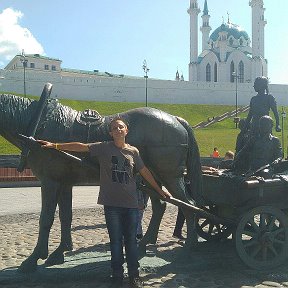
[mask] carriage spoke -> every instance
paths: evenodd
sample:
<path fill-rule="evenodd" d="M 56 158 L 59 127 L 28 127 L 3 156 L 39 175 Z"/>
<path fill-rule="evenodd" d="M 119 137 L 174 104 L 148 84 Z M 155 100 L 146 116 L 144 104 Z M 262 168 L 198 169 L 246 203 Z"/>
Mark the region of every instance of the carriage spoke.
<path fill-rule="evenodd" d="M 261 246 L 260 245 L 256 245 L 258 246 L 254 248 L 251 254 L 254 259 L 259 252 L 260 252 L 261 248 Z"/>
<path fill-rule="evenodd" d="M 286 230 L 284 228 L 280 228 L 278 229 L 269 233 L 273 234 L 271 235 L 274 237 L 278 236 L 279 234 L 284 232 Z"/>
<path fill-rule="evenodd" d="M 260 215 L 260 221 L 259 225 L 260 229 L 263 229 L 266 225 L 265 221 L 267 216 L 267 214 L 263 214 L 265 213 L 261 214 Z"/>
<path fill-rule="evenodd" d="M 255 238 L 257 235 L 257 233 L 255 233 L 252 231 L 243 230 L 242 234 L 248 236 L 252 237 L 250 238 Z"/>
<path fill-rule="evenodd" d="M 263 261 L 267 260 L 267 246 L 264 246 L 262 250 L 262 260 L 265 260 Z"/>
<path fill-rule="evenodd" d="M 279 255 L 279 254 L 274 247 L 274 245 L 273 247 L 272 245 L 268 247 L 269 249 L 274 255 L 275 256 Z"/>
<path fill-rule="evenodd" d="M 208 233 L 210 234 L 214 231 L 213 230 L 214 225 L 212 224 L 209 225 Z"/>
<path fill-rule="evenodd" d="M 259 231 L 259 227 L 255 222 L 253 218 L 249 219 L 249 222 L 247 222 L 251 225 L 251 229 L 252 227 L 256 232 Z"/>
<path fill-rule="evenodd" d="M 271 216 L 269 223 L 267 227 L 269 231 L 272 231 L 272 228 L 276 226 L 277 227 L 276 225 L 274 226 L 275 223 L 277 218 L 275 216 Z"/>
<path fill-rule="evenodd" d="M 281 245 L 281 246 L 285 244 L 285 240 L 275 239 L 274 238 L 274 243 L 277 244 Z"/>
<path fill-rule="evenodd" d="M 216 227 L 216 231 L 219 233 L 221 233 L 222 232 L 220 224 L 216 224 L 215 227 Z"/>
<path fill-rule="evenodd" d="M 202 224 L 200 226 L 202 229 L 208 225 L 209 225 L 209 221 L 207 220 L 208 219 L 204 220 Z"/>
<path fill-rule="evenodd" d="M 259 242 L 256 240 L 252 240 L 254 239 L 247 241 L 244 243 L 243 244 L 244 248 L 247 248 L 252 246 L 259 245 Z"/>

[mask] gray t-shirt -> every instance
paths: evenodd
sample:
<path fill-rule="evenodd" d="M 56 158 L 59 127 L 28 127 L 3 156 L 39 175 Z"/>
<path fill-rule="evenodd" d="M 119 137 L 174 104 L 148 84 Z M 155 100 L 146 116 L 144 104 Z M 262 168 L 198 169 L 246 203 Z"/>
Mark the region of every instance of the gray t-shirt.
<path fill-rule="evenodd" d="M 144 167 L 144 164 L 140 156 L 137 148 L 127 144 L 127 147 L 121 149 L 115 146 L 114 142 L 98 142 L 96 143 L 89 144 L 90 155 L 98 158 L 100 165 L 100 190 L 98 200 L 98 204 L 117 207 L 134 208 L 138 208 L 138 202 L 136 188 L 136 173 Z"/>

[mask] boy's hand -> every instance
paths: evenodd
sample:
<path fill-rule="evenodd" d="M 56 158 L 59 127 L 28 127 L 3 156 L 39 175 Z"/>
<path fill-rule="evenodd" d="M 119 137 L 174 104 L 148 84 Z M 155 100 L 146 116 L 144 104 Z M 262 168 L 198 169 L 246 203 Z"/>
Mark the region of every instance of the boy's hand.
<path fill-rule="evenodd" d="M 161 190 L 161 193 L 159 190 L 160 193 L 159 194 L 164 198 L 171 198 L 172 196 L 172 194 L 170 192 Z"/>
<path fill-rule="evenodd" d="M 41 148 L 55 148 L 55 144 L 44 140 L 37 140 L 37 142 L 41 144 Z"/>

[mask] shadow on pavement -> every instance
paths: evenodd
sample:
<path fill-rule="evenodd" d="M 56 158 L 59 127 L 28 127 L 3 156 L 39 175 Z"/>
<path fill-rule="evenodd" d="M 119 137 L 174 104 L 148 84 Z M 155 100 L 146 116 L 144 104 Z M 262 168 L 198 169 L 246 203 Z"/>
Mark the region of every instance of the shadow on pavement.
<path fill-rule="evenodd" d="M 209 242 L 199 242 L 196 248 L 190 251 L 179 245 L 178 246 L 172 241 L 162 245 L 148 247 L 147 255 L 140 260 L 141 269 L 141 273 L 145 282 L 150 287 L 170 287 L 176 288 L 181 286 L 186 287 L 212 287 L 239 288 L 243 286 L 247 286 L 254 287 L 265 281 L 284 282 L 288 282 L 288 263 L 270 271 L 260 271 L 247 268 L 240 260 L 237 254 L 232 239 L 227 241 L 215 243 Z M 100 283 L 102 288 L 109 281 L 110 269 L 110 253 L 108 244 L 102 244 L 66 253 L 64 264 L 51 267 L 45 267 L 40 264 L 36 273 L 24 274 L 19 273 L 15 267 L 5 269 L 0 272 L 0 285 L 21 283 L 27 285 L 38 283 L 38 284 L 49 283 L 58 283 L 56 287 L 61 287 L 64 282 L 69 288 L 69 284 L 73 283 L 73 287 L 77 287 L 75 283 L 92 282 L 95 288 L 96 283 Z"/>

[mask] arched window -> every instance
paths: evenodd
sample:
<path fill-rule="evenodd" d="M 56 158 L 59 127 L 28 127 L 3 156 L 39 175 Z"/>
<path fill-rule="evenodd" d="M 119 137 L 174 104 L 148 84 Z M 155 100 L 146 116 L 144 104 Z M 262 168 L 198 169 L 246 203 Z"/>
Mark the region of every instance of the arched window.
<path fill-rule="evenodd" d="M 214 68 L 214 82 L 217 82 L 218 81 L 217 68 L 217 64 L 215 61 Z"/>
<path fill-rule="evenodd" d="M 234 78 L 233 73 L 235 70 L 235 66 L 233 60 L 230 65 L 230 82 L 234 82 Z"/>
<path fill-rule="evenodd" d="M 211 65 L 208 63 L 206 66 L 206 80 L 207 82 L 211 82 Z"/>
<path fill-rule="evenodd" d="M 238 66 L 239 76 L 239 81 L 240 83 L 244 83 L 244 64 L 242 60 L 241 60 Z"/>
<path fill-rule="evenodd" d="M 233 38 L 231 36 L 229 40 L 229 45 L 232 46 L 233 44 Z"/>

